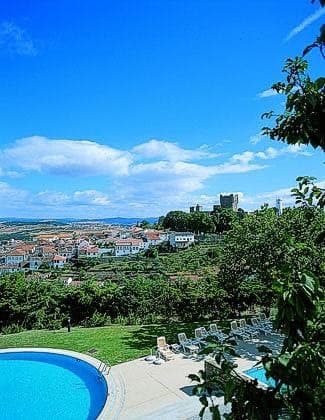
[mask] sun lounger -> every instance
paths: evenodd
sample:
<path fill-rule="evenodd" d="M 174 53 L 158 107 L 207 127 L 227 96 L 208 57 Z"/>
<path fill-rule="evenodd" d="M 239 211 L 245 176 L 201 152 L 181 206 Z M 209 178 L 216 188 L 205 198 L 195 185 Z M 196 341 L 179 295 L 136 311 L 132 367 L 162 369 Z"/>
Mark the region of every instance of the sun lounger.
<path fill-rule="evenodd" d="M 219 330 L 216 323 L 212 323 L 214 324 L 210 324 L 209 333 L 212 336 L 216 337 L 219 341 L 223 342 L 227 337 L 227 335 L 223 333 L 223 332 Z"/>
<path fill-rule="evenodd" d="M 248 334 L 244 332 L 239 329 L 238 330 L 237 322 L 235 321 L 231 321 L 230 328 L 231 326 L 231 331 L 230 331 L 234 336 L 239 338 L 245 340 L 250 338 Z"/>
<path fill-rule="evenodd" d="M 174 355 L 169 346 L 166 342 L 166 340 L 164 336 L 162 336 L 157 338 L 157 352 L 159 356 L 160 357 L 167 361 L 173 359 Z"/>
<path fill-rule="evenodd" d="M 201 332 L 203 337 L 206 338 L 210 336 L 209 332 L 207 331 L 205 327 L 201 327 Z"/>
<path fill-rule="evenodd" d="M 203 339 L 207 338 L 203 335 L 202 331 L 202 327 L 200 327 L 195 329 L 195 339 L 198 343 L 200 345 L 205 345 L 208 343 Z"/>
<path fill-rule="evenodd" d="M 240 319 L 239 322 L 239 329 L 245 333 L 249 334 L 251 337 L 255 337 L 260 333 L 256 329 L 251 326 L 250 326 L 247 324 L 245 319 Z"/>
<path fill-rule="evenodd" d="M 199 345 L 195 342 L 189 339 L 187 339 L 187 337 L 185 333 L 180 333 L 179 332 L 178 337 L 179 342 L 185 353 L 194 353 L 199 351 Z"/>
<path fill-rule="evenodd" d="M 261 325 L 271 328 L 272 328 L 272 322 L 266 317 L 265 313 L 260 313 L 259 316 L 259 318 Z"/>
<path fill-rule="evenodd" d="M 271 328 L 263 326 L 263 325 L 259 323 L 258 319 L 256 317 L 252 317 L 251 319 L 251 323 L 252 325 L 256 330 L 261 332 L 265 334 L 269 334 L 271 332 Z"/>

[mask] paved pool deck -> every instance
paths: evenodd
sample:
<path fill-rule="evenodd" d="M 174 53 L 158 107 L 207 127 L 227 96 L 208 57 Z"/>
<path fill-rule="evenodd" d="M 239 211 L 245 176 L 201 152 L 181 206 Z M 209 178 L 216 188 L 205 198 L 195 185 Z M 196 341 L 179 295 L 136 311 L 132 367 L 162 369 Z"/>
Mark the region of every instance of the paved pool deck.
<path fill-rule="evenodd" d="M 112 391 L 115 400 L 114 409 L 109 418 L 113 420 L 199 420 L 198 414 L 202 406 L 197 397 L 192 395 L 192 388 L 194 384 L 187 378 L 189 374 L 196 373 L 204 367 L 204 358 L 199 356 L 187 357 L 181 354 L 176 354 L 174 359 L 160 365 L 154 365 L 143 358 L 113 366 L 111 371 Z M 266 335 L 244 342 L 240 340 L 237 351 L 242 358 L 235 358 L 239 371 L 243 371 L 252 367 L 260 358 L 257 347 L 263 344 L 276 352 L 281 348 L 282 338 L 277 335 Z M 221 397 L 217 402 L 223 407 L 223 401 Z M 204 419 L 211 419 L 210 414 L 206 413 Z"/>

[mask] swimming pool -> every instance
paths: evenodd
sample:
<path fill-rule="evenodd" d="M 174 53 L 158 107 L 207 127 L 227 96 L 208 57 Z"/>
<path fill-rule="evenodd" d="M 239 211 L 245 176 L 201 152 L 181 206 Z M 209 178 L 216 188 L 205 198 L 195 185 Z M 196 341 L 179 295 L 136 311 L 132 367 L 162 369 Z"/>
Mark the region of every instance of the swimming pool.
<path fill-rule="evenodd" d="M 274 379 L 270 378 L 267 379 L 266 376 L 266 372 L 264 368 L 262 367 L 257 367 L 259 368 L 253 367 L 255 368 L 252 368 L 243 372 L 243 373 L 251 378 L 256 379 L 260 382 L 267 386 L 271 387 L 275 387 L 275 383 Z"/>
<path fill-rule="evenodd" d="M 107 400 L 108 390 L 106 379 L 93 365 L 79 358 L 53 352 L 31 351 L 0 352 L 0 420 L 42 420 L 47 418 L 52 420 L 90 420 L 98 418 Z"/>

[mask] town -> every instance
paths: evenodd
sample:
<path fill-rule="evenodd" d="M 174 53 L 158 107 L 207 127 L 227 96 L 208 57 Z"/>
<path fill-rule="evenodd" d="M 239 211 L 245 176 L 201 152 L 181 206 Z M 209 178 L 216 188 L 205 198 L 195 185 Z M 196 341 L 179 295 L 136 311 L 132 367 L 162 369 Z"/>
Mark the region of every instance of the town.
<path fill-rule="evenodd" d="M 46 221 L 42 222 L 0 222 L 0 274 L 19 272 L 29 273 L 40 272 L 45 269 L 62 269 L 69 265 L 76 264 L 79 260 L 92 259 L 102 262 L 106 262 L 108 258 L 133 256 L 163 244 L 170 251 L 184 249 L 193 245 L 200 232 L 182 231 L 173 231 L 169 229 L 163 229 L 158 225 L 151 225 L 145 221 L 139 222 L 135 225 L 118 225 L 101 222 L 64 222 Z M 238 206 L 238 194 L 230 194 L 228 195 L 220 195 L 220 204 L 213 205 L 213 210 L 203 210 L 202 206 L 198 204 L 189 208 L 189 213 L 183 213 L 188 216 L 198 214 L 202 216 L 214 216 L 224 209 L 234 214 L 245 213 Z M 282 199 L 276 199 L 276 211 L 278 215 L 282 215 Z M 220 239 L 220 235 L 213 235 L 214 241 Z M 41 274 L 38 278 L 42 278 Z"/>
<path fill-rule="evenodd" d="M 0 241 L 0 274 L 19 272 L 33 272 L 45 268 L 63 269 L 68 263 L 87 258 L 105 260 L 106 257 L 121 257 L 133 255 L 143 252 L 164 242 L 175 248 L 185 248 L 194 243 L 194 234 L 190 232 L 168 232 L 160 230 L 142 228 L 138 226 L 113 226 L 100 223 L 77 223 L 53 227 L 50 223 L 44 223 L 35 231 L 31 233 L 31 240 L 17 240 L 13 239 Z M 3 222 L 0 226 L 0 233 L 7 232 L 9 227 Z M 43 233 L 44 228 L 47 232 Z"/>

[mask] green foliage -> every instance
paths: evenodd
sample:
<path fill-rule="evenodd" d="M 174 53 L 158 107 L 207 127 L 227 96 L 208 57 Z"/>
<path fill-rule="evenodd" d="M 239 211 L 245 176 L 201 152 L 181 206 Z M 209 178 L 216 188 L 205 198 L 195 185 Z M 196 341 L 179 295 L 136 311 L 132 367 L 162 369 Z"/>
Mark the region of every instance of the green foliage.
<path fill-rule="evenodd" d="M 188 224 L 189 214 L 182 211 L 172 211 L 168 213 L 167 214 L 163 221 L 163 226 L 165 229 L 169 229 L 177 231 L 184 231 L 188 230 Z"/>
<path fill-rule="evenodd" d="M 110 324 L 110 318 L 105 314 L 103 314 L 97 311 L 95 311 L 91 316 L 91 317 L 85 319 L 82 323 L 85 327 L 97 327 L 106 326 L 106 325 Z"/>
<path fill-rule="evenodd" d="M 272 302 L 274 294 L 272 290 L 273 279 L 281 278 L 284 267 L 295 267 L 295 274 L 299 271 L 311 271 L 317 275 L 321 281 L 325 281 L 324 269 L 325 265 L 325 248 L 322 239 L 325 223 L 325 214 L 321 209 L 313 207 L 302 207 L 293 209 L 286 209 L 279 218 L 272 209 L 265 208 L 250 215 L 246 215 L 243 220 L 227 233 L 222 243 L 219 260 L 220 286 L 227 291 L 227 303 L 235 308 L 240 304 L 245 307 L 257 304 L 268 308 Z"/>
<path fill-rule="evenodd" d="M 166 229 L 170 229 L 174 231 L 191 231 L 197 233 L 212 233 L 216 232 L 221 233 L 230 229 L 233 225 L 242 215 L 242 213 L 239 214 L 232 209 L 224 208 L 219 208 L 210 213 L 202 212 L 198 212 L 188 213 L 180 211 L 172 211 L 168 213 L 163 220 L 163 227 Z"/>
<path fill-rule="evenodd" d="M 313 181 L 317 180 L 315 177 L 307 176 L 301 176 L 296 179 L 298 183 L 298 187 L 291 190 L 292 194 L 295 198 L 296 204 L 301 205 L 305 207 L 311 207 L 315 206 L 321 208 L 321 209 L 325 208 L 325 189 L 318 187 Z"/>
<path fill-rule="evenodd" d="M 286 81 L 274 84 L 271 88 L 278 93 L 287 96 L 284 114 L 275 115 L 273 111 L 263 114 L 262 118 L 271 118 L 275 117 L 275 125 L 273 128 L 263 127 L 263 134 L 268 136 L 272 139 L 283 141 L 289 144 L 311 144 L 314 148 L 321 147 L 325 152 L 325 78 L 321 77 L 313 81 L 307 73 L 308 65 L 307 61 L 300 57 L 293 59 L 287 59 L 283 71 L 286 75 Z"/>
<path fill-rule="evenodd" d="M 88 272 L 83 269 L 79 270 L 80 279 L 92 277 L 92 280 L 81 280 L 80 285 L 65 285 L 59 280 L 41 280 L 25 279 L 20 273 L 0 277 L 0 330 L 5 330 L 15 325 L 22 329 L 59 328 L 66 325 L 66 321 L 69 315 L 74 325 L 100 326 L 112 322 L 140 323 L 174 319 L 180 321 L 213 318 L 217 315 L 224 318 L 229 312 L 224 303 L 225 293 L 219 285 L 215 272 L 215 264 L 218 258 L 215 246 L 201 246 L 171 254 L 156 256 L 152 258 L 141 257 L 137 259 L 130 258 L 109 260 L 105 267 L 111 271 L 98 270 L 99 274 L 114 273 L 114 279 L 108 274 L 100 281 L 96 280 L 97 272 L 91 267 Z"/>

